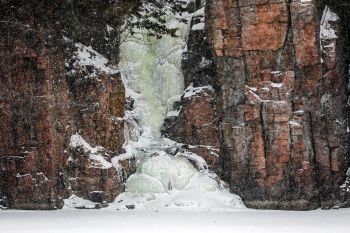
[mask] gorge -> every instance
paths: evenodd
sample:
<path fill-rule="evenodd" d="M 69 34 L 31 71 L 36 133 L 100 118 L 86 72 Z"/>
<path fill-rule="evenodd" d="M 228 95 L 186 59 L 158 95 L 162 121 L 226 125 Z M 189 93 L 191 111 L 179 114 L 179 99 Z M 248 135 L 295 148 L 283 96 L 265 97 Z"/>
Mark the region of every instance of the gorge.
<path fill-rule="evenodd" d="M 187 2 L 185 13 L 169 13 L 166 19 L 167 27 L 178 27 L 177 38 L 166 35 L 161 38 L 152 37 L 141 31 L 130 34 L 123 29 L 125 14 L 132 6 L 122 1 L 112 1 L 83 5 L 42 4 L 39 12 L 27 9 L 37 9 L 29 2 L 5 1 L 1 9 L 0 26 L 0 208 L 21 209 L 58 209 L 65 208 L 150 209 L 173 208 L 225 209 L 246 208 L 296 210 L 328 209 L 350 206 L 349 108 L 350 42 L 349 26 L 350 6 L 346 1 L 298 0 L 199 0 Z M 68 9 L 82 9 L 78 13 Z"/>

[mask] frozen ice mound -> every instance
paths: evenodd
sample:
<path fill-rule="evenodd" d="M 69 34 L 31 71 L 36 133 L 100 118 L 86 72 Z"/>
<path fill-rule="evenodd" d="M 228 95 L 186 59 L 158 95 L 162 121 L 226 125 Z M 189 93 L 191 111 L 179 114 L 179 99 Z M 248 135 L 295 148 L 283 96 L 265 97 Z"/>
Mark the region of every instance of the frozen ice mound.
<path fill-rule="evenodd" d="M 130 177 L 129 178 L 126 184 L 126 190 L 127 192 L 136 193 L 161 193 L 165 192 L 165 190 L 161 182 L 155 178 L 146 174 L 141 174 L 137 173 L 135 174 L 134 174 Z"/>
<path fill-rule="evenodd" d="M 191 178 L 194 174 L 196 172 L 192 165 L 186 159 L 182 158 L 173 158 L 169 156 L 163 154 L 163 155 L 152 157 L 146 160 L 141 167 L 141 172 L 149 175 L 155 178 L 161 182 L 165 190 L 170 190 L 173 188 L 181 190 L 185 188 L 189 183 Z"/>
<path fill-rule="evenodd" d="M 159 193 L 169 191 L 173 189 L 180 190 L 189 190 L 199 192 L 205 192 L 219 190 L 219 185 L 214 176 L 207 172 L 203 171 L 198 171 L 185 157 L 172 157 L 163 152 L 159 152 L 160 155 L 147 158 L 139 167 L 138 172 L 130 177 L 126 184 L 126 191 L 140 194 L 145 193 Z"/>

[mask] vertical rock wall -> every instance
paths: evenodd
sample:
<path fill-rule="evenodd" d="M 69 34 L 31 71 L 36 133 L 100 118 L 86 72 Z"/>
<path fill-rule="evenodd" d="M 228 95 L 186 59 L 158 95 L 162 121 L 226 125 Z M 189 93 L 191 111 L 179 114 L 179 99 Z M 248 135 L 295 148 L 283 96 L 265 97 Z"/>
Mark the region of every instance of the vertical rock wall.
<path fill-rule="evenodd" d="M 333 206 L 339 198 L 339 187 L 344 177 L 348 162 L 347 129 L 348 122 L 347 115 L 347 78 L 344 78 L 344 66 L 341 49 L 345 47 L 343 39 L 332 38 L 332 42 L 320 37 L 320 24 L 323 10 L 317 7 L 317 2 L 296 0 L 256 1 L 245 0 L 235 1 L 211 1 L 208 5 L 208 18 L 207 25 L 209 38 L 217 57 L 217 71 L 221 87 L 218 96 L 222 110 L 222 122 L 223 158 L 226 174 L 232 190 L 241 194 L 248 206 L 263 208 L 289 208 L 304 209 Z M 334 31 L 341 36 L 340 19 L 331 23 Z M 331 43 L 335 46 L 332 51 L 322 50 L 320 45 L 329 49 Z"/>
<path fill-rule="evenodd" d="M 123 191 L 122 177 L 114 167 L 105 167 L 97 165 L 89 158 L 91 151 L 85 151 L 81 148 L 71 147 L 70 142 L 71 136 L 78 133 L 93 147 L 102 146 L 98 152 L 107 163 L 111 162 L 111 157 L 122 153 L 122 146 L 124 142 L 124 119 L 125 90 L 119 74 L 96 73 L 94 65 L 82 67 L 71 67 L 69 63 L 72 56 L 75 41 L 65 37 L 70 32 L 68 27 L 61 31 L 61 26 L 68 21 L 69 26 L 81 26 L 81 30 L 88 30 L 84 25 L 87 21 L 79 21 L 82 14 L 73 19 L 67 10 L 63 21 L 53 25 L 46 18 L 45 12 L 52 18 L 63 16 L 60 12 L 66 6 L 62 3 L 57 9 L 54 1 L 38 8 L 34 3 L 25 2 L 11 7 L 5 4 L 1 10 L 0 29 L 0 206 L 24 209 L 54 209 L 63 207 L 63 198 L 67 198 L 73 193 L 84 198 L 88 198 L 96 202 L 113 201 L 117 194 Z M 96 20 L 89 31 L 91 38 L 95 39 L 102 35 L 107 38 L 103 31 L 107 26 Z M 116 46 L 115 41 L 110 44 L 100 43 L 101 48 L 95 48 L 103 53 L 108 46 Z M 110 41 L 118 39 L 118 24 L 111 35 Z M 80 32 L 75 29 L 72 38 L 79 41 Z M 132 163 L 125 162 L 125 168 L 131 169 Z M 116 55 L 107 53 L 107 58 Z M 38 14 L 37 10 L 41 10 L 43 14 Z M 69 25 L 69 20 L 75 21 Z M 97 10 L 97 17 L 101 12 Z M 97 54 L 90 54 L 93 58 Z M 26 7 L 31 7 L 29 11 Z"/>
<path fill-rule="evenodd" d="M 63 146 L 66 132 L 59 134 L 59 125 L 67 125 L 69 120 L 67 92 L 63 91 L 59 96 L 54 90 L 67 87 L 58 77 L 55 81 L 59 83 L 59 87 L 53 87 L 55 73 L 60 71 L 53 69 L 53 52 L 45 48 L 33 32 L 29 32 L 30 40 L 22 39 L 14 39 L 13 35 L 1 35 L 1 48 L 0 52 L 1 62 L 0 76 L 1 80 L 0 88 L 1 92 L 0 102 L 1 106 L 0 148 L 0 193 L 6 196 L 10 206 L 14 208 L 34 208 L 43 209 L 59 207 L 61 204 L 57 197 L 64 193 L 64 183 L 60 175 L 65 157 Z M 61 65 L 65 59 L 61 57 Z M 18 31 L 19 38 L 23 35 Z M 5 32 L 3 26 L 1 31 Z"/>
<path fill-rule="evenodd" d="M 205 27 L 202 31 L 202 40 L 209 42 L 213 58 L 203 55 L 202 49 L 192 49 L 200 40 L 193 40 L 198 32 L 192 32 L 189 39 L 189 53 L 193 57 L 209 57 L 210 71 L 200 77 L 187 67 L 198 67 L 192 57 L 186 66 L 186 56 L 183 68 L 188 81 L 198 86 L 210 85 L 214 88 L 213 107 L 216 117 L 220 135 L 220 165 L 223 177 L 230 185 L 231 190 L 241 195 L 247 206 L 259 208 L 300 209 L 326 208 L 345 204 L 340 196 L 340 185 L 344 183 L 346 170 L 349 165 L 348 148 L 348 74 L 349 54 L 347 50 L 348 41 L 347 14 L 342 8 L 333 4 L 327 13 L 324 2 L 312 0 L 209 0 L 206 5 L 205 18 Z M 188 104 L 184 104 L 186 111 L 181 110 L 178 119 L 188 118 Z M 210 114 L 195 114 L 198 118 L 211 119 L 210 111 L 204 110 Z M 208 134 L 203 133 L 199 135 L 194 135 L 186 141 L 193 141 Z M 169 129 L 176 135 L 183 135 L 177 126 Z M 197 97 L 195 105 L 206 98 Z"/>

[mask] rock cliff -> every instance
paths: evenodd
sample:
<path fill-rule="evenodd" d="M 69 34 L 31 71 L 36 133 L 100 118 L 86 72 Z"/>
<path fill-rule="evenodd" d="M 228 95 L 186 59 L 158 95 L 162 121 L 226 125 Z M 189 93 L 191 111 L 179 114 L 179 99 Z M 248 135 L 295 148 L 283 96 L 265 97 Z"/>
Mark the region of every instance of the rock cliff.
<path fill-rule="evenodd" d="M 349 22 L 350 4 L 345 1 L 327 0 L 208 0 L 191 2 L 189 8 L 193 15 L 187 49 L 183 55 L 182 66 L 186 89 L 180 101 L 175 104 L 175 111 L 165 121 L 162 131 L 163 135 L 182 143 L 186 149 L 203 157 L 211 168 L 229 184 L 231 191 L 240 195 L 248 207 L 261 208 L 305 210 L 319 208 L 350 207 L 349 102 L 350 27 Z M 116 160 L 118 164 L 112 164 L 112 158 L 123 153 L 124 135 L 125 89 L 118 70 L 113 65 L 118 63 L 120 30 L 125 12 L 133 6 L 113 1 L 89 1 L 90 5 L 78 1 L 10 1 L 2 1 L 0 20 L 0 207 L 27 209 L 55 209 L 63 207 L 63 200 L 73 194 L 97 203 L 96 208 L 112 201 L 123 191 L 125 181 L 135 170 L 134 158 Z"/>
<path fill-rule="evenodd" d="M 118 72 L 108 70 L 108 60 L 103 55 L 113 63 L 117 63 L 118 45 L 119 36 L 118 31 L 123 18 L 117 17 L 107 25 L 105 19 L 108 15 L 103 4 L 98 7 L 94 5 L 70 6 L 82 3 L 74 2 L 38 1 L 34 3 L 26 1 L 6 1 L 1 5 L 0 34 L 0 177 L 0 206 L 24 209 L 54 209 L 63 207 L 63 200 L 73 193 L 97 202 L 112 201 L 123 189 L 123 176 L 110 163 L 110 158 L 121 153 L 124 140 L 124 117 L 125 90 Z M 72 143 L 73 135 L 78 135 L 90 145 L 99 148 L 98 152 L 84 149 L 84 145 Z M 127 170 L 133 165 L 131 161 L 124 164 Z M 89 64 L 89 59 L 101 59 L 93 64 Z M 77 9 L 82 12 L 74 12 L 73 9 Z"/>
<path fill-rule="evenodd" d="M 179 117 L 167 120 L 164 129 L 165 134 L 188 144 L 212 146 L 220 150 L 218 162 L 222 177 L 228 182 L 232 191 L 241 195 L 247 206 L 257 208 L 292 209 L 306 210 L 322 207 L 345 206 L 349 204 L 340 188 L 344 182 L 349 165 L 348 146 L 349 127 L 348 88 L 349 44 L 348 5 L 330 1 L 300 0 L 208 0 L 204 11 L 198 10 L 200 16 L 192 20 L 192 29 L 188 43 L 188 52 L 184 55 L 183 66 L 186 85 L 193 85 L 198 91 L 189 98 L 185 98 L 186 91 L 179 106 Z M 207 84 L 214 88 L 211 92 L 207 92 Z M 209 156 L 200 153 L 207 161 Z M 199 25 L 205 23 L 205 27 Z"/>

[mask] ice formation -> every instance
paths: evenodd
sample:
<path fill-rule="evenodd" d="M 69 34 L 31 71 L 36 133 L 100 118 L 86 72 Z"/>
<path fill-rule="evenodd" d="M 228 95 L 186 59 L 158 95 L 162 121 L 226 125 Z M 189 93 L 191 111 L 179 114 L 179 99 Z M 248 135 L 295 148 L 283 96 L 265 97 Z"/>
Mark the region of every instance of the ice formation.
<path fill-rule="evenodd" d="M 188 24 L 180 23 L 177 15 L 169 15 L 168 25 L 179 27 L 177 39 L 166 35 L 161 39 L 150 38 L 140 32 L 132 36 L 124 33 L 124 41 L 121 47 L 121 62 L 119 66 L 129 95 L 135 100 L 135 107 L 133 111 L 127 113 L 126 118 L 135 125 L 129 126 L 127 135 L 140 135 L 129 139 L 125 146 L 127 153 L 121 156 L 134 155 L 137 159 L 137 172 L 126 181 L 126 192 L 118 196 L 114 204 L 110 205 L 109 209 L 120 209 L 137 208 L 154 209 L 158 210 L 163 208 L 198 209 L 230 209 L 244 206 L 238 196 L 229 193 L 215 173 L 208 171 L 205 161 L 199 156 L 189 152 L 176 150 L 180 148 L 179 144 L 166 138 L 161 138 L 160 129 L 166 115 L 175 115 L 179 114 L 172 109 L 173 103 L 182 96 L 186 98 L 200 91 L 191 87 L 184 92 L 184 82 L 181 70 L 182 53 L 186 48 L 186 38 L 190 29 Z M 190 19 L 191 14 L 181 16 Z M 208 86 L 206 88 L 212 91 L 212 87 Z M 170 151 L 178 151 L 171 154 Z"/>
<path fill-rule="evenodd" d="M 160 137 L 160 129 L 163 123 L 163 120 L 167 112 L 171 110 L 173 102 L 179 99 L 182 91 L 184 89 L 183 78 L 181 71 L 181 58 L 182 52 L 186 45 L 185 37 L 187 36 L 188 26 L 184 24 L 179 24 L 178 38 L 174 38 L 169 36 L 165 36 L 161 39 L 157 39 L 145 36 L 141 31 L 133 36 L 125 35 L 124 41 L 121 46 L 121 61 L 119 65 L 127 85 L 132 89 L 131 92 L 135 94 L 131 97 L 136 98 L 138 110 L 136 110 L 137 116 L 141 121 L 146 133 L 155 137 Z M 169 16 L 169 25 L 176 25 L 176 20 Z"/>

